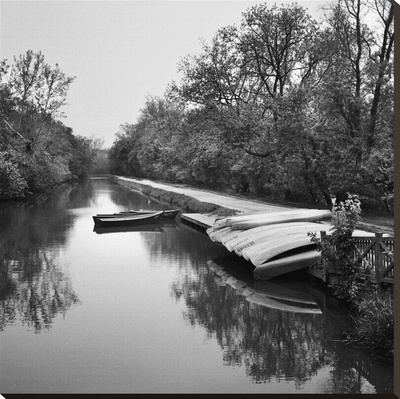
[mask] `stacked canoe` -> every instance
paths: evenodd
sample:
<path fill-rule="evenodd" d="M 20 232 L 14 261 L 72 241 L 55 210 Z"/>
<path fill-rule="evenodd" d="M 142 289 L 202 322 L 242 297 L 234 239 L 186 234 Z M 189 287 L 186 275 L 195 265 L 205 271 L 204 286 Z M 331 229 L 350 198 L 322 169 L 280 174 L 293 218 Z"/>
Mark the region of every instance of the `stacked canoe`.
<path fill-rule="evenodd" d="M 332 227 L 327 223 L 320 222 L 331 218 L 332 214 L 329 210 L 318 210 L 302 209 L 300 210 L 290 210 L 277 213 L 261 213 L 245 214 L 224 218 L 217 219 L 212 227 L 208 229 L 207 233 L 212 240 L 225 246 L 229 251 L 233 252 L 249 261 L 255 266 L 254 273 L 255 280 L 266 280 L 279 275 L 300 269 L 309 267 L 317 263 L 321 255 L 317 250 L 308 233 L 312 232 L 319 236 L 321 231 L 327 231 Z"/>

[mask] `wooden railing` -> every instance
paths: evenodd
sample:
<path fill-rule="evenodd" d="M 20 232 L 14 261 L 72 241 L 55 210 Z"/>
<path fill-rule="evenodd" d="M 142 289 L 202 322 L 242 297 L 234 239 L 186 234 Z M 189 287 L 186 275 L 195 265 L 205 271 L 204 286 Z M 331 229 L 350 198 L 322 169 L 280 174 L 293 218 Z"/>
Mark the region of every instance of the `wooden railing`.
<path fill-rule="evenodd" d="M 370 237 L 356 236 L 351 237 L 355 240 L 355 246 L 354 259 L 359 259 L 365 267 L 369 267 L 375 276 L 375 281 L 378 283 L 385 283 L 394 284 L 394 237 L 384 237 L 382 233 L 375 233 L 375 236 Z M 329 240 L 330 236 L 325 231 L 321 231 L 321 240 Z"/>

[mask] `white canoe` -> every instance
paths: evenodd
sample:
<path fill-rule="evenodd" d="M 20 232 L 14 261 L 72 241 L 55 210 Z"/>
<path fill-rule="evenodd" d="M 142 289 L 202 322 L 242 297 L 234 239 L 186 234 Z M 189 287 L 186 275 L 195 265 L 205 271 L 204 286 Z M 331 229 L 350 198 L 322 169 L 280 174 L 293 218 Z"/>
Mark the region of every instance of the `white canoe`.
<path fill-rule="evenodd" d="M 311 249 L 294 255 L 291 255 L 264 263 L 254 269 L 254 278 L 257 280 L 267 280 L 280 275 L 292 272 L 298 270 L 310 267 L 316 264 L 321 257 L 321 253 L 315 249 Z"/>
<path fill-rule="evenodd" d="M 246 248 L 242 248 L 241 255 L 247 260 L 251 262 L 256 266 L 266 262 L 273 257 L 294 249 L 297 248 L 315 245 L 315 244 L 311 242 L 311 238 L 304 232 L 300 231 L 295 231 L 292 233 L 278 236 L 270 240 L 258 243 Z M 366 237 L 370 237 L 374 236 L 374 233 L 367 232 L 359 230 L 355 230 L 352 236 Z M 315 232 L 319 238 L 321 229 Z"/>
<path fill-rule="evenodd" d="M 230 227 L 226 227 L 222 229 L 215 231 L 209 229 L 212 229 L 212 226 L 211 228 L 206 230 L 207 233 L 212 241 L 217 242 L 219 242 L 221 237 L 230 232 L 231 232 L 231 228 Z"/>
<path fill-rule="evenodd" d="M 231 252 L 232 250 L 230 247 L 234 245 L 238 242 L 248 237 L 256 235 L 260 233 L 264 233 L 266 231 L 270 231 L 273 229 L 277 230 L 278 229 L 285 225 L 290 225 L 294 226 L 300 224 L 296 222 L 291 223 L 287 223 L 281 224 L 280 223 L 266 226 L 260 226 L 255 228 L 244 230 L 231 230 L 231 234 L 227 235 L 222 238 L 221 243 L 227 247 Z"/>
<path fill-rule="evenodd" d="M 231 227 L 227 227 L 228 231 L 227 230 L 224 234 L 218 235 L 216 237 L 216 241 L 220 243 L 222 243 L 230 239 L 231 237 L 236 235 L 242 231 L 243 230 L 239 230 L 233 231 L 229 228 Z M 222 229 L 221 230 L 221 231 L 225 229 L 226 228 Z"/>
<path fill-rule="evenodd" d="M 314 221 L 318 221 L 326 219 L 330 219 L 332 215 L 331 211 L 327 210 L 304 210 L 300 211 L 293 212 L 289 214 L 277 216 L 261 217 L 251 220 L 236 222 L 231 225 L 231 230 L 244 230 L 253 228 L 258 227 L 264 225 L 268 225 L 280 223 L 307 221 L 311 222 Z"/>
<path fill-rule="evenodd" d="M 306 236 L 305 237 L 293 235 L 294 236 L 289 236 L 287 240 L 273 243 L 276 245 L 270 245 L 262 247 L 256 251 L 251 252 L 246 254 L 253 265 L 258 266 L 268 261 L 276 256 L 280 255 L 298 248 L 301 248 L 311 246 L 315 246 L 315 244 L 311 242 L 310 237 Z"/>
<path fill-rule="evenodd" d="M 267 251 L 268 252 L 272 248 L 300 239 L 304 239 L 311 244 L 311 238 L 307 235 L 307 231 L 301 230 L 294 230 L 287 232 L 282 232 L 273 237 L 269 238 L 268 240 L 264 239 L 259 242 L 241 249 L 240 254 L 247 260 L 252 262 L 252 258 L 257 257 L 258 254 L 261 254 Z M 320 232 L 316 232 L 318 237 Z M 264 260 L 267 261 L 267 259 Z"/>
<path fill-rule="evenodd" d="M 229 228 L 229 232 L 225 234 L 224 235 L 219 237 L 219 242 L 224 245 L 226 245 L 223 243 L 227 242 L 235 237 L 242 232 L 242 230 L 238 230 L 232 231 L 230 227 L 227 227 L 228 230 Z M 221 231 L 225 229 L 225 228 L 221 230 Z"/>
<path fill-rule="evenodd" d="M 222 244 L 227 247 L 230 242 L 238 239 L 244 234 L 248 232 L 248 230 L 231 230 L 231 233 L 226 235 L 220 240 L 221 244 Z"/>
<path fill-rule="evenodd" d="M 273 217 L 277 218 L 282 217 L 296 213 L 300 212 L 304 212 L 311 211 L 308 209 L 294 209 L 290 210 L 277 212 L 269 211 L 271 212 L 261 212 L 241 214 L 215 220 L 213 227 L 215 231 L 224 227 L 230 226 L 235 223 L 247 221 L 256 220 L 265 217 Z"/>
<path fill-rule="evenodd" d="M 256 228 L 242 231 L 238 239 L 229 241 L 225 245 L 229 251 L 234 251 L 239 255 L 242 248 L 248 247 L 267 240 L 276 236 L 295 231 L 304 231 L 306 235 L 310 231 L 321 231 L 319 230 L 327 231 L 332 227 L 327 224 L 316 223 L 312 222 L 292 222 L 290 223 L 286 223 L 263 226 Z"/>

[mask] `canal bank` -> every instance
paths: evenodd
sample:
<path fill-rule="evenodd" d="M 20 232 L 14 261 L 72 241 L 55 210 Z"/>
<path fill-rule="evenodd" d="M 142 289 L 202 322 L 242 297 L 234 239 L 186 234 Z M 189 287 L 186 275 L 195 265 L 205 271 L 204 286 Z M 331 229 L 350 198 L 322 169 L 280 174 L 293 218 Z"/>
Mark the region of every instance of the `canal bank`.
<path fill-rule="evenodd" d="M 243 213 L 255 213 L 260 212 L 273 213 L 291 209 L 302 210 L 307 210 L 308 208 L 297 207 L 286 205 L 277 205 L 266 202 L 217 193 L 206 190 L 175 184 L 157 182 L 146 179 L 138 179 L 119 176 L 111 176 L 118 184 L 164 202 L 170 203 L 174 207 L 182 210 L 181 219 L 192 227 L 204 231 L 214 225 L 215 220 L 220 217 Z M 387 233 L 393 237 L 393 229 L 390 228 L 390 220 L 385 223 L 377 224 L 369 221 L 360 223 L 357 227 L 361 231 L 377 233 Z M 327 282 L 328 278 L 322 265 L 315 265 L 307 269 L 308 273 L 316 277 L 320 280 Z"/>
<path fill-rule="evenodd" d="M 184 205 L 189 197 L 189 203 L 192 199 L 202 204 L 207 204 L 207 211 L 195 212 L 196 207 L 180 207 L 184 211 L 182 218 L 185 222 L 203 230 L 213 225 L 216 218 L 225 214 L 237 213 L 274 212 L 290 209 L 303 209 L 295 207 L 274 205 L 259 201 L 238 198 L 233 196 L 223 195 L 204 190 L 200 190 L 189 187 L 128 178 L 114 177 L 118 183 L 156 198 L 162 201 L 168 200 L 168 193 L 175 193 L 170 198 L 181 195 L 186 199 L 183 203 Z M 355 237 L 357 249 L 361 257 L 362 262 L 368 266 L 376 276 L 376 282 L 390 285 L 394 282 L 393 278 L 394 260 L 393 256 L 394 236 L 393 229 L 388 224 L 388 217 L 383 224 L 365 222 L 357 224 L 358 229 L 374 233 L 375 237 L 366 238 L 362 232 Z M 221 278 L 223 284 L 230 284 L 241 293 L 244 286 L 242 281 L 229 274 L 225 268 L 211 262 L 208 266 L 216 272 L 216 276 Z M 318 263 L 303 270 L 308 274 L 329 286 L 332 282 L 332 276 L 327 273 L 324 263 Z M 378 297 L 374 300 L 371 295 L 372 302 L 367 298 L 364 302 L 367 306 L 373 312 L 381 306 L 386 308 L 387 302 L 381 303 Z M 384 326 L 393 324 L 393 315 L 388 307 L 387 318 L 381 324 L 377 324 L 374 328 L 379 332 Z M 364 320 L 359 319 L 359 330 L 366 328 L 376 319 L 368 317 Z M 248 289 L 249 298 L 257 298 L 255 291 Z M 375 337 L 369 337 L 373 343 L 371 348 L 375 347 L 377 332 Z M 392 352 L 385 349 L 386 356 L 390 358 Z M 357 337 L 358 331 L 353 335 Z M 383 234 L 387 238 L 382 238 Z"/>
<path fill-rule="evenodd" d="M 179 185 L 160 183 L 145 179 L 137 179 L 118 176 L 113 176 L 113 179 L 120 184 L 129 188 L 151 196 L 157 199 L 169 202 L 174 206 L 180 206 L 182 210 L 182 219 L 205 230 L 213 225 L 215 220 L 219 217 L 241 213 L 271 212 L 277 212 L 290 209 L 302 209 L 289 206 L 269 204 L 265 202 L 240 198 L 229 195 L 215 193 L 205 190 Z M 177 194 L 173 197 L 171 193 Z"/>
<path fill-rule="evenodd" d="M 219 194 L 204 190 L 177 185 L 160 183 L 145 179 L 137 179 L 118 176 L 113 176 L 113 180 L 123 186 L 150 196 L 158 200 L 169 202 L 174 207 L 178 207 L 182 209 L 181 218 L 184 222 L 195 228 L 205 232 L 205 230 L 214 225 L 215 220 L 219 217 L 224 216 L 242 213 L 246 213 L 269 212 L 273 213 L 290 209 L 307 209 L 305 208 L 296 208 L 288 206 L 275 205 L 253 200 L 243 199 L 233 196 Z M 326 278 L 325 273 L 321 267 L 310 267 L 307 271 L 309 274 L 325 282 Z"/>
<path fill-rule="evenodd" d="M 206 229 L 211 226 L 218 217 L 224 216 L 228 216 L 239 213 L 274 212 L 278 212 L 290 209 L 310 209 L 305 207 L 283 204 L 274 204 L 264 201 L 245 198 L 233 195 L 222 194 L 203 189 L 189 187 L 185 185 L 157 182 L 146 179 L 138 179 L 112 175 L 111 178 L 119 184 L 155 198 L 159 200 L 168 202 L 182 210 L 184 220 L 197 226 L 201 229 Z M 368 232 L 394 234 L 394 221 L 393 217 L 375 217 L 362 215 L 362 219 L 357 228 Z"/>

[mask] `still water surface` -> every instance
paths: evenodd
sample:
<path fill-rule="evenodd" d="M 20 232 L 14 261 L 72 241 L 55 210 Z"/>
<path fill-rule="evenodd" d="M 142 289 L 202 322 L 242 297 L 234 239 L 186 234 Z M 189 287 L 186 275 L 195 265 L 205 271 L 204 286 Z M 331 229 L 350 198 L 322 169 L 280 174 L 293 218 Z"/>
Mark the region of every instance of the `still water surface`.
<path fill-rule="evenodd" d="M 393 393 L 393 369 L 391 365 L 338 341 L 347 321 L 334 302 L 315 283 L 297 278 L 254 282 L 249 265 L 209 240 L 205 234 L 179 222 L 144 231 L 94 231 L 92 215 L 136 208 L 170 208 L 135 192 L 129 191 L 106 179 L 93 178 L 84 184 L 62 191 L 49 198 L 39 198 L 29 204 L 0 204 L 0 393 L 243 393 Z"/>

